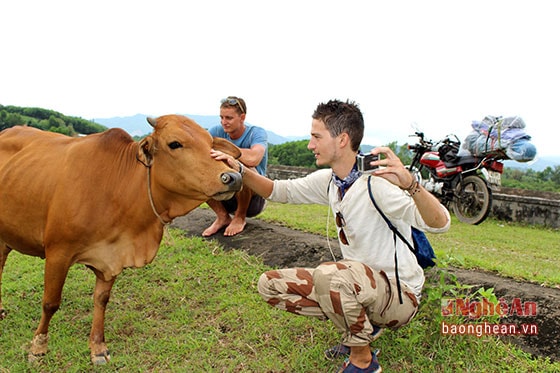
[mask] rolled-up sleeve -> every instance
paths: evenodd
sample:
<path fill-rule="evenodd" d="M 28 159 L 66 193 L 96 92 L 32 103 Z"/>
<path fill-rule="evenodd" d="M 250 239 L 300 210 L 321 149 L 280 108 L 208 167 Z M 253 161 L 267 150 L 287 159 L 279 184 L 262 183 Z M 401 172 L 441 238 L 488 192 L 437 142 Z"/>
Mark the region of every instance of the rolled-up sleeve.
<path fill-rule="evenodd" d="M 332 170 L 328 169 L 321 169 L 310 174 L 302 178 L 287 180 L 274 180 L 274 186 L 271 194 L 268 199 L 276 202 L 298 204 L 328 204 L 328 186 L 332 176 Z"/>

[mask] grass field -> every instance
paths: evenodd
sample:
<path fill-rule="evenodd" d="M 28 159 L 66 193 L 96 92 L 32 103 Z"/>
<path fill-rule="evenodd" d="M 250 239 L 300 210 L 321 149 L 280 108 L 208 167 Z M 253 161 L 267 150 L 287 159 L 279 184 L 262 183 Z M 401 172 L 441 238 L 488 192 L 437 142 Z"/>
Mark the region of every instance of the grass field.
<path fill-rule="evenodd" d="M 259 275 L 268 268 L 257 259 L 237 250 L 225 251 L 213 241 L 184 237 L 181 231 L 174 230 L 172 244 L 163 244 L 154 262 L 144 268 L 124 271 L 116 282 L 107 311 L 106 337 L 113 359 L 107 366 L 91 367 L 87 344 L 92 314 L 93 273 L 82 266 L 72 266 L 64 291 L 62 307 L 51 322 L 49 352 L 40 363 L 29 365 L 27 361 L 27 346 L 39 321 L 42 292 L 42 260 L 13 253 L 8 260 L 3 281 L 3 302 L 9 316 L 0 322 L 0 372 L 334 372 L 342 362 L 324 360 L 323 349 L 340 341 L 331 323 L 293 315 L 271 308 L 260 299 L 254 288 Z M 442 296 L 470 291 L 450 281 L 442 270 L 426 285 L 426 292 L 419 315 L 407 326 L 396 331 L 388 331 L 375 344 L 382 351 L 380 361 L 385 372 L 559 372 L 560 364 L 533 358 L 514 347 L 495 338 L 467 336 L 444 336 L 440 334 Z M 494 221 L 486 222 L 475 231 L 454 221 L 450 233 L 430 238 L 442 263 L 497 270 L 515 277 L 555 286 L 560 283 L 557 273 L 559 232 L 550 230 L 509 225 Z M 308 225 L 299 228 L 324 234 L 326 211 L 305 206 L 285 210 L 286 206 L 270 204 L 261 218 L 289 225 L 310 221 Z M 464 322 L 459 318 L 445 321 Z"/>

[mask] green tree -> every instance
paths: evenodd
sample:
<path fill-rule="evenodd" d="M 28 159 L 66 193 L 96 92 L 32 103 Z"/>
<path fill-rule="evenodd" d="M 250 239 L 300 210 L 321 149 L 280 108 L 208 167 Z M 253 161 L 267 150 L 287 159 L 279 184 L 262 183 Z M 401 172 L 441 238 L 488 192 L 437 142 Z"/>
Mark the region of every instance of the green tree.
<path fill-rule="evenodd" d="M 8 128 L 7 123 L 6 125 L 8 113 L 4 110 L 0 110 L 0 131 L 6 128 Z"/>
<path fill-rule="evenodd" d="M 269 158 L 271 164 L 277 164 L 289 166 L 294 166 L 315 168 L 315 158 L 312 152 L 307 148 L 308 140 L 301 140 L 297 141 L 287 142 L 282 144 L 269 146 Z"/>
<path fill-rule="evenodd" d="M 64 121 L 61 119 L 54 116 L 50 116 L 48 120 L 49 126 L 49 128 L 55 129 L 60 127 L 64 127 L 66 126 Z"/>
<path fill-rule="evenodd" d="M 1 129 L 12 127 L 18 125 L 22 125 L 27 123 L 22 115 L 15 113 L 7 113 L 3 111 L 5 114 L 2 115 L 2 120 L 1 118 L 0 123 Z"/>
<path fill-rule="evenodd" d="M 560 165 L 556 165 L 552 171 L 550 176 L 550 180 L 555 183 L 555 184 L 560 186 Z"/>
<path fill-rule="evenodd" d="M 73 136 L 78 133 L 83 134 L 88 134 L 101 132 L 107 129 L 107 128 L 97 123 L 80 118 L 67 116 L 55 111 L 41 108 L 31 107 L 4 106 L 0 105 L 0 112 L 5 114 L 0 115 L 0 129 L 8 128 L 14 125 L 24 124 L 44 130 L 51 130 Z"/>

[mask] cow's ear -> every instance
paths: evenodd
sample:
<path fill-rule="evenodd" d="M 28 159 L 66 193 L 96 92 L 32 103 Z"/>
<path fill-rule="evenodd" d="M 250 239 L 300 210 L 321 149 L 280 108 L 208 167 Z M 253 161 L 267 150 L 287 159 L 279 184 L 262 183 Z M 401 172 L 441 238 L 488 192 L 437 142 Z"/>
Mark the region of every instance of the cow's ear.
<path fill-rule="evenodd" d="M 222 138 L 217 137 L 213 137 L 213 149 L 221 151 L 237 159 L 241 156 L 241 151 L 237 146 L 230 142 Z"/>
<path fill-rule="evenodd" d="M 147 167 L 151 166 L 153 162 L 153 140 L 151 136 L 147 136 L 140 142 L 137 155 L 137 159 Z"/>

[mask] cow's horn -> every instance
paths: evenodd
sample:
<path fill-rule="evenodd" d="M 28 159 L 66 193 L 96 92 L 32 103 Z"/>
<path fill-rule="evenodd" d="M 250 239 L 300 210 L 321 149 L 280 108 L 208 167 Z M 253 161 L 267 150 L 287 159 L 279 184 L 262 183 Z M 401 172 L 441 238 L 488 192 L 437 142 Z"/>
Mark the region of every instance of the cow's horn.
<path fill-rule="evenodd" d="M 150 125 L 155 128 L 156 127 L 156 123 L 157 123 L 155 118 L 151 117 L 147 117 L 147 120 Z"/>

